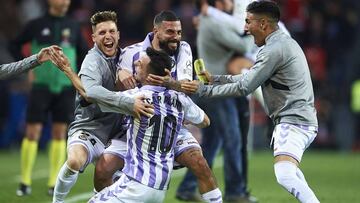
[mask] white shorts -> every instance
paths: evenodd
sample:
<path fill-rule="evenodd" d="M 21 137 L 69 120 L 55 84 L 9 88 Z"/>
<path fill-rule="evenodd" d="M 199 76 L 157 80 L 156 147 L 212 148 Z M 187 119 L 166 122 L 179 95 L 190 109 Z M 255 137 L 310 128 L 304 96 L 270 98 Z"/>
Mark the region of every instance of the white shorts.
<path fill-rule="evenodd" d="M 164 201 L 166 190 L 159 190 L 149 187 L 129 178 L 124 173 L 120 178 L 120 179 L 110 186 L 105 188 L 90 199 L 88 203 L 98 203 L 102 202 L 113 203 L 160 203 Z"/>
<path fill-rule="evenodd" d="M 119 139 L 112 139 L 110 145 L 104 149 L 104 154 L 112 154 L 117 156 L 121 158 L 122 159 L 124 159 L 126 155 L 127 151 L 127 144 L 126 135 L 125 135 Z"/>
<path fill-rule="evenodd" d="M 274 153 L 274 157 L 280 155 L 287 155 L 292 157 L 300 163 L 303 154 L 306 148 L 312 143 L 315 138 L 317 134 L 317 127 L 313 126 L 302 125 L 298 125 L 285 123 L 281 123 L 276 125 L 273 133 L 271 144 L 273 141 L 274 147 L 273 145 Z"/>
<path fill-rule="evenodd" d="M 79 130 L 81 131 L 77 131 L 68 137 L 67 144 L 67 149 L 68 151 L 71 146 L 80 144 L 86 148 L 88 152 L 88 157 L 86 162 L 82 168 L 80 168 L 80 172 L 83 172 L 87 165 L 91 163 L 95 163 L 96 161 L 100 156 L 103 152 L 105 148 L 104 144 L 95 136 L 87 132 L 83 131 Z"/>
<path fill-rule="evenodd" d="M 188 129 L 183 126 L 182 126 L 179 133 L 178 137 L 177 137 L 175 146 L 174 150 L 175 154 L 175 158 L 179 156 L 185 151 L 191 148 L 197 148 L 201 149 L 201 147 L 196 139 L 192 135 Z M 173 168 L 176 169 L 182 168 L 183 166 L 175 161 L 174 164 Z"/>

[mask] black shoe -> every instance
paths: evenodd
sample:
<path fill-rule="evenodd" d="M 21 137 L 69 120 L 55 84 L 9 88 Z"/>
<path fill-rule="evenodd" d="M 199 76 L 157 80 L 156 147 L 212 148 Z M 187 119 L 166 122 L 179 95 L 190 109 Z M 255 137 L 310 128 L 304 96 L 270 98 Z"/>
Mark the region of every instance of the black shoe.
<path fill-rule="evenodd" d="M 49 187 L 47 193 L 48 195 L 52 197 L 54 193 L 54 187 Z"/>
<path fill-rule="evenodd" d="M 19 187 L 16 192 L 16 195 L 19 196 L 23 196 L 30 195 L 31 193 L 31 187 L 26 185 L 22 183 L 21 183 Z"/>
<path fill-rule="evenodd" d="M 177 192 L 176 195 L 176 199 L 181 200 L 179 201 L 195 202 L 202 202 L 202 198 L 201 197 L 198 193 L 186 192 Z"/>
<path fill-rule="evenodd" d="M 255 197 L 248 194 L 246 195 L 241 196 L 237 196 L 225 197 L 224 199 L 226 203 L 258 203 L 258 199 Z"/>

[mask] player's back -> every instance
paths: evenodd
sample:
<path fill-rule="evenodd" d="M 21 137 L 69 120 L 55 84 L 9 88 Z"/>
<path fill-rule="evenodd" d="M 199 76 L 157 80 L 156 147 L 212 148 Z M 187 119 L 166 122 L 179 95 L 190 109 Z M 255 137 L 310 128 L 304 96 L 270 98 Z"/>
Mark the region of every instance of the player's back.
<path fill-rule="evenodd" d="M 151 118 L 143 117 L 140 119 L 133 119 L 131 127 L 128 133 L 128 151 L 125 160 L 125 164 L 124 173 L 138 181 L 155 189 L 166 190 L 169 182 L 174 160 L 174 142 L 184 119 L 184 111 L 181 99 L 182 93 L 178 93 L 172 90 L 165 89 L 164 87 L 154 86 L 144 86 L 139 93 L 145 95 L 147 103 L 153 104 L 155 113 Z"/>

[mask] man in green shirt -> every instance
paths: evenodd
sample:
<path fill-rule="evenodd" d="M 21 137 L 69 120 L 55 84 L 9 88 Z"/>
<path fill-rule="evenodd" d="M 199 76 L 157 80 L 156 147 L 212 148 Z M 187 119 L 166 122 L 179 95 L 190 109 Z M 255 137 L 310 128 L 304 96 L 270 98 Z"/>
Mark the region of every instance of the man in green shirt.
<path fill-rule="evenodd" d="M 48 115 L 51 115 L 51 128 L 52 139 L 49 150 L 50 171 L 48 184 L 50 196 L 53 190 L 58 172 L 65 160 L 66 153 L 65 140 L 68 123 L 73 120 L 74 104 L 74 98 L 75 92 L 72 87 L 71 83 L 64 74 L 56 68 L 50 68 L 55 66 L 49 62 L 41 64 L 41 68 L 33 70 L 34 78 L 27 109 L 26 128 L 25 136 L 22 143 L 21 150 L 21 180 L 19 189 L 17 191 L 18 196 L 27 195 L 31 193 L 31 175 L 36 156 L 38 141 L 41 135 L 43 125 L 48 119 Z M 55 44 L 60 46 L 66 56 L 70 59 L 71 67 L 75 67 L 78 60 L 82 61 L 83 56 L 87 53 L 88 48 L 82 37 L 79 24 L 73 20 L 65 16 L 70 4 L 70 0 L 48 0 L 48 12 L 43 16 L 29 22 L 25 27 L 23 32 L 16 38 L 12 44 L 11 51 L 15 57 L 22 58 L 21 51 L 21 47 L 26 43 L 30 43 L 32 53 L 36 53 L 41 49 L 51 44 Z"/>

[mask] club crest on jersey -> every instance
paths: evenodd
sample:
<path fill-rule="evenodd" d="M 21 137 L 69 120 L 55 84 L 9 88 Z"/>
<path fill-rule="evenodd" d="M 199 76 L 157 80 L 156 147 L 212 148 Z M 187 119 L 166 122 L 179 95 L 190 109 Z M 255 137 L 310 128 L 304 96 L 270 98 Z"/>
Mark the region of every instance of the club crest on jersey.
<path fill-rule="evenodd" d="M 82 133 L 79 135 L 79 139 L 84 140 L 82 141 L 87 141 L 87 135 L 86 135 Z"/>
<path fill-rule="evenodd" d="M 176 142 L 176 146 L 179 146 L 183 144 L 183 140 L 179 140 Z"/>

